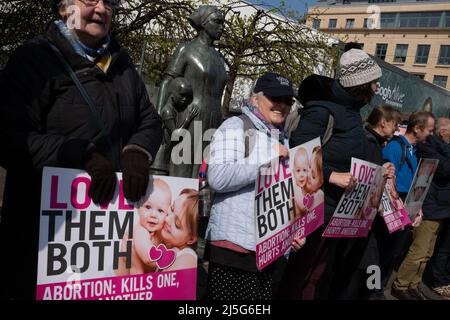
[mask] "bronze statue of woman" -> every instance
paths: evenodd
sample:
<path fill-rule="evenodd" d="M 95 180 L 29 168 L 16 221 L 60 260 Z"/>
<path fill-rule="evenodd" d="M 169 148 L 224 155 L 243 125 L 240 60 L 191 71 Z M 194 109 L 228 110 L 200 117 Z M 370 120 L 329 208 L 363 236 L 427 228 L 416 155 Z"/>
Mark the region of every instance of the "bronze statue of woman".
<path fill-rule="evenodd" d="M 191 103 L 183 112 L 179 112 L 177 117 L 180 124 L 191 110 L 190 105 L 198 107 L 198 115 L 189 127 L 190 139 L 189 157 L 185 154 L 172 154 L 172 163 L 170 171 L 170 176 L 190 177 L 197 178 L 206 143 L 194 139 L 201 139 L 199 132 L 194 137 L 194 125 L 199 131 L 201 121 L 201 130 L 202 136 L 205 131 L 211 128 L 217 128 L 222 121 L 221 100 L 227 77 L 223 56 L 213 47 L 213 42 L 220 39 L 224 29 L 224 14 L 215 6 L 206 5 L 200 7 L 188 17 L 188 21 L 196 30 L 198 34 L 193 40 L 179 45 L 172 56 L 160 87 L 157 106 L 160 113 L 165 104 L 169 94 L 169 84 L 172 79 L 179 77 L 185 78 L 191 85 L 193 92 L 193 99 Z M 179 162 L 174 157 L 187 159 L 189 163 L 173 164 Z"/>

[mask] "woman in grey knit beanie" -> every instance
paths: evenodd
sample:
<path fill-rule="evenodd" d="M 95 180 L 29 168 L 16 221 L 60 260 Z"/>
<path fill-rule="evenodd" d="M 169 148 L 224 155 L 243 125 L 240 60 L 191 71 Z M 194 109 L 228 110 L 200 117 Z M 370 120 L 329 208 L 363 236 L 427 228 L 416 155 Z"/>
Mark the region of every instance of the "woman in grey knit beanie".
<path fill-rule="evenodd" d="M 374 95 L 376 90 L 376 82 L 382 75 L 381 69 L 374 59 L 373 59 L 366 53 L 362 50 L 353 48 L 343 54 L 340 59 L 340 64 L 338 74 L 339 83 L 344 87 L 346 91 L 355 96 L 368 103 L 370 102 Z"/>
<path fill-rule="evenodd" d="M 349 240 L 345 238 L 323 238 L 322 234 L 332 217 L 344 192 L 352 190 L 356 182 L 351 172 L 352 157 L 364 160 L 368 159 L 368 143 L 363 129 L 360 111 L 363 106 L 369 103 L 375 94 L 378 79 L 382 76 L 380 66 L 368 55 L 360 49 L 350 49 L 341 56 L 337 79 L 316 75 L 312 75 L 303 80 L 300 86 L 298 96 L 300 103 L 304 106 L 298 126 L 292 133 L 290 139 L 290 147 L 293 148 L 319 136 L 323 137 L 328 130 L 331 122 L 332 135 L 322 146 L 325 201 L 324 212 L 324 224 L 308 236 L 304 248 L 297 252 L 292 252 L 279 287 L 279 299 L 286 299 L 353 299 L 355 288 L 365 284 L 365 281 L 357 282 L 361 279 L 351 279 L 356 272 L 361 261 L 365 246 L 364 240 Z M 340 254 L 344 252 L 352 254 Z"/>

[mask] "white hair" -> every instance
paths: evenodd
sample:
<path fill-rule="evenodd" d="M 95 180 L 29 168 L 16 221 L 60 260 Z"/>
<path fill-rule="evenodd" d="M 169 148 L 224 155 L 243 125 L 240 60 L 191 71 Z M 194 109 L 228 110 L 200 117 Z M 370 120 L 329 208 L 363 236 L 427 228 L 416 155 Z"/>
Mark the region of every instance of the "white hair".
<path fill-rule="evenodd" d="M 59 2 L 58 7 L 58 11 L 57 11 L 59 15 L 61 15 L 60 12 L 61 8 L 66 8 L 74 3 L 74 0 L 63 0 Z"/>
<path fill-rule="evenodd" d="M 445 129 L 450 129 L 450 120 L 449 118 L 441 117 L 437 119 L 435 127 L 435 133 L 438 134 L 439 134 L 440 130 Z"/>

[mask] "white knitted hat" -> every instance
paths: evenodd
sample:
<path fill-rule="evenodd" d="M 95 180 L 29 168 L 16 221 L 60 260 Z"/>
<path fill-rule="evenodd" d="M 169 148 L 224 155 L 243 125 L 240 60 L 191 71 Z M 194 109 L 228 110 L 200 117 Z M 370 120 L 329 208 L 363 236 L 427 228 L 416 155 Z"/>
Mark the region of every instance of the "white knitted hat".
<path fill-rule="evenodd" d="M 363 51 L 359 49 L 350 49 L 341 56 L 339 70 L 339 80 L 340 84 L 344 87 L 352 87 L 364 84 L 369 83 L 374 80 L 379 79 L 382 75 L 381 69 L 375 61 L 367 54 Z"/>

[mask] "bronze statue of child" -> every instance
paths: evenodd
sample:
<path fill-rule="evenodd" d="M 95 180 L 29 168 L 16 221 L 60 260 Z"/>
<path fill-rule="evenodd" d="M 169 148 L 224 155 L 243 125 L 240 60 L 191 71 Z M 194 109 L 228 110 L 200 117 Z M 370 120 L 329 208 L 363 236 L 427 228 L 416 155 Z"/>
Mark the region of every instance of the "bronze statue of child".
<path fill-rule="evenodd" d="M 171 161 L 170 157 L 173 146 L 181 141 L 180 137 L 184 136 L 194 118 L 198 116 L 199 112 L 198 106 L 193 104 L 194 105 L 189 106 L 192 103 L 193 97 L 192 85 L 183 77 L 178 77 L 171 80 L 169 86 L 169 95 L 161 111 L 161 115 L 163 123 L 164 135 L 164 139 L 154 163 L 152 167 L 167 174 L 169 173 L 170 167 L 169 165 Z M 189 107 L 188 112 L 183 113 L 186 115 L 182 121 L 178 120 L 180 118 L 177 114 L 181 114 Z M 171 140 L 173 136 L 175 140 Z"/>

